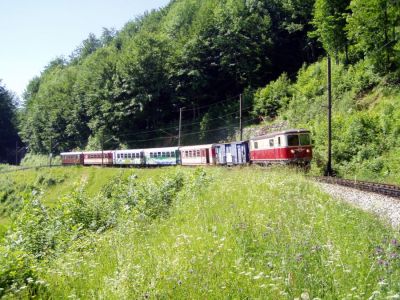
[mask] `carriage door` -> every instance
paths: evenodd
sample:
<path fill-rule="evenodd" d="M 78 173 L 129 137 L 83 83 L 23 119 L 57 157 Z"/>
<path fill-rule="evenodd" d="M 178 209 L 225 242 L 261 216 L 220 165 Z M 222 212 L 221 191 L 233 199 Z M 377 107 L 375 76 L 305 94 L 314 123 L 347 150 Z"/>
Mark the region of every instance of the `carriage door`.
<path fill-rule="evenodd" d="M 236 147 L 236 153 L 237 157 L 236 162 L 238 164 L 242 164 L 244 161 L 244 145 L 241 144 L 237 144 Z"/>
<path fill-rule="evenodd" d="M 281 144 L 281 140 L 282 140 L 280 136 L 276 138 L 275 153 L 275 159 L 282 159 L 281 149 L 282 145 Z"/>
<path fill-rule="evenodd" d="M 229 144 L 227 144 L 225 148 L 225 160 L 228 165 L 232 165 L 233 161 L 231 149 L 231 145 Z"/>
<path fill-rule="evenodd" d="M 206 157 L 206 164 L 209 164 L 210 162 L 210 153 L 211 149 L 205 149 Z"/>

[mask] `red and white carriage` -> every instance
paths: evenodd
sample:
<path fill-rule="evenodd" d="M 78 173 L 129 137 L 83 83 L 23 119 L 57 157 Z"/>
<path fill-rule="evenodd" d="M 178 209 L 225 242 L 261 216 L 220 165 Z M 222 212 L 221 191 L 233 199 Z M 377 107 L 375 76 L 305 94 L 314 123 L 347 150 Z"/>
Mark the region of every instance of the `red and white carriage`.
<path fill-rule="evenodd" d="M 302 129 L 293 129 L 284 131 L 271 133 L 266 135 L 253 138 L 249 140 L 250 154 L 250 159 L 252 163 L 259 164 L 286 163 L 292 163 L 308 165 L 312 158 L 312 145 L 309 131 Z"/>
<path fill-rule="evenodd" d="M 181 165 L 214 165 L 216 162 L 216 153 L 214 144 L 209 144 L 205 145 L 184 146 L 179 148 L 181 155 Z"/>
<path fill-rule="evenodd" d="M 113 151 L 93 151 L 89 152 L 83 152 L 84 156 L 84 165 L 113 165 Z"/>
<path fill-rule="evenodd" d="M 84 160 L 84 156 L 82 152 L 65 152 L 60 154 L 62 163 L 62 165 L 82 165 Z"/>

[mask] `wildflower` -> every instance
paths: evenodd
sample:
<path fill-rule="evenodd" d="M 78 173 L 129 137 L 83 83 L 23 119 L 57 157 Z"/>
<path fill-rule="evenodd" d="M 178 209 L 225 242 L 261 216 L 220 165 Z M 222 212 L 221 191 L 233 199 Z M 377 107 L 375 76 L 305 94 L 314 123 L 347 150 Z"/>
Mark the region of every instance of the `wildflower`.
<path fill-rule="evenodd" d="M 378 245 L 375 249 L 375 253 L 378 255 L 385 253 L 384 252 L 383 248 L 379 246 Z"/>
<path fill-rule="evenodd" d="M 311 250 L 311 252 L 317 252 L 321 250 L 323 248 L 321 246 L 317 245 L 315 246 L 313 246 Z"/>
<path fill-rule="evenodd" d="M 378 259 L 378 265 L 384 266 L 388 266 L 388 262 L 382 259 Z"/>
<path fill-rule="evenodd" d="M 297 254 L 296 257 L 296 261 L 299 262 L 303 259 L 303 255 L 301 254 Z"/>
<path fill-rule="evenodd" d="M 182 285 L 182 281 L 180 280 L 178 280 L 178 285 Z"/>
<path fill-rule="evenodd" d="M 309 300 L 310 298 L 309 293 L 307 292 L 303 292 L 300 297 L 302 300 Z"/>
<path fill-rule="evenodd" d="M 392 238 L 391 243 L 393 246 L 398 246 L 399 244 L 397 240 L 398 239 L 393 239 Z"/>

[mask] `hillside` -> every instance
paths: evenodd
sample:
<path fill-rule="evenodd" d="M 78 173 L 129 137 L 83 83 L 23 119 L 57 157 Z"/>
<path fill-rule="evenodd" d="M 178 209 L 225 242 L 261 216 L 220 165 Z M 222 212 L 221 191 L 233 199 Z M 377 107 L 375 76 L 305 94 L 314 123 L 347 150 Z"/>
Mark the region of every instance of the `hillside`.
<path fill-rule="evenodd" d="M 147 13 L 128 23 L 118 33 L 106 29 L 101 37 L 90 35 L 69 58 L 59 58 L 50 62 L 40 76 L 33 78 L 26 90 L 24 108 L 21 113 L 20 133 L 32 153 L 62 152 L 77 148 L 99 149 L 104 141 L 104 148 L 158 146 L 177 145 L 177 126 L 180 108 L 184 107 L 183 122 L 183 143 L 209 142 L 216 138 L 215 127 L 221 128 L 220 136 L 225 136 L 237 127 L 237 112 L 239 108 L 239 94 L 249 91 L 244 98 L 244 122 L 249 125 L 255 118 L 250 115 L 252 91 L 276 78 L 283 72 L 294 75 L 304 62 L 314 62 L 321 52 L 316 41 L 307 37 L 312 16 L 313 0 L 301 1 L 262 1 L 226 0 L 222 1 L 206 0 L 174 0 L 165 8 Z"/>
<path fill-rule="evenodd" d="M 394 254 L 399 255 L 395 243 L 399 237 L 396 232 L 371 215 L 332 199 L 320 190 L 315 184 L 293 170 L 250 168 L 224 169 L 211 168 L 203 169 L 173 168 L 142 170 L 87 168 L 58 168 L 47 174 L 19 173 L 18 177 L 28 183 L 38 181 L 34 190 L 41 188 L 44 194 L 25 191 L 23 205 L 15 216 L 11 230 L 0 245 L 0 295 L 18 298 L 90 298 L 127 299 L 133 298 L 220 299 L 228 295 L 235 298 L 290 299 L 297 298 L 345 298 L 394 297 L 399 291 L 398 283 L 399 271 Z M 74 182 L 73 191 L 66 191 Z"/>
<path fill-rule="evenodd" d="M 322 173 L 326 159 L 326 72 L 325 55 L 329 54 L 333 59 L 334 127 L 334 161 L 337 175 L 386 181 L 399 183 L 398 142 L 399 125 L 396 121 L 398 115 L 400 43 L 397 38 L 400 31 L 400 3 L 383 0 L 310 0 L 306 1 L 288 0 L 259 1 L 229 0 L 220 1 L 174 0 L 165 8 L 147 13 L 128 23 L 118 32 L 105 29 L 101 38 L 91 35 L 67 58 L 59 58 L 51 62 L 40 75 L 32 80 L 26 90 L 24 107 L 19 113 L 20 134 L 32 154 L 45 154 L 78 149 L 110 149 L 134 147 L 169 146 L 177 144 L 179 111 L 183 111 L 182 144 L 195 144 L 225 140 L 229 136 L 234 138 L 238 126 L 239 94 L 243 96 L 243 122 L 245 126 L 284 124 L 288 127 L 305 127 L 313 130 L 316 154 L 313 167 L 315 172 Z"/>

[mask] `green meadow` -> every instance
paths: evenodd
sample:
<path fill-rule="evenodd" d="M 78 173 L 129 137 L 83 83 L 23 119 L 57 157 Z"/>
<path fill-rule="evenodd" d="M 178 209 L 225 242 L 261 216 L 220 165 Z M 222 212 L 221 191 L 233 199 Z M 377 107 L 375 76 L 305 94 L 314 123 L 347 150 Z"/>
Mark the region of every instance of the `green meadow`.
<path fill-rule="evenodd" d="M 0 175 L 3 236 L 0 246 L 0 295 L 7 298 L 76 299 L 286 299 L 400 299 L 400 245 L 398 232 L 374 216 L 331 198 L 320 190 L 316 184 L 298 171 L 289 169 L 237 168 L 182 168 L 124 169 L 71 167 L 22 171 Z M 5 197 L 5 187 L 12 189 Z"/>

